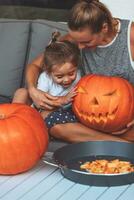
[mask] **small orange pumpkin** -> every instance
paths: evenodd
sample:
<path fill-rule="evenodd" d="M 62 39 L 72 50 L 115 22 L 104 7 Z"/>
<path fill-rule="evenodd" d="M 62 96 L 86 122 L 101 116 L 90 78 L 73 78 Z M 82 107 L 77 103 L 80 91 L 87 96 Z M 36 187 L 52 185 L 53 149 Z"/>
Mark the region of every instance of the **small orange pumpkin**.
<path fill-rule="evenodd" d="M 78 90 L 78 94 L 74 99 L 73 106 L 73 110 L 80 121 L 81 122 L 87 126 L 91 128 L 106 132 L 115 132 L 123 129 L 130 121 L 134 119 L 134 90 L 132 85 L 126 80 L 122 78 L 97 75 L 93 74 L 95 75 L 88 75 L 84 77 L 78 82 L 77 86 Z"/>
<path fill-rule="evenodd" d="M 1 104 L 0 107 L 0 174 L 17 174 L 25 171 L 33 167 L 41 157 L 46 150 L 48 145 L 48 138 L 47 129 L 42 118 L 38 112 L 33 108 L 29 106 L 21 104 L 13 103 L 15 104 Z"/>

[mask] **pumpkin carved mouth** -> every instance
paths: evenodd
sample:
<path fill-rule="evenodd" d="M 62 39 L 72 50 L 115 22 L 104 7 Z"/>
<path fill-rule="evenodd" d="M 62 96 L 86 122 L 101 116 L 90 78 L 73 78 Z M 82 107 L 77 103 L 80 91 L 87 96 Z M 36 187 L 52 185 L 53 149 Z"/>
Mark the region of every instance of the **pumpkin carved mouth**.
<path fill-rule="evenodd" d="M 101 114 L 103 113 L 95 114 L 97 113 L 92 113 L 81 111 L 83 110 L 79 110 L 76 108 L 75 107 L 76 111 L 81 119 L 84 118 L 82 119 L 87 120 L 91 123 L 95 121 L 97 123 L 103 122 L 105 123 L 109 120 L 113 120 L 115 119 L 118 108 L 118 106 L 111 112 L 113 113 L 108 113 L 108 112 Z"/>

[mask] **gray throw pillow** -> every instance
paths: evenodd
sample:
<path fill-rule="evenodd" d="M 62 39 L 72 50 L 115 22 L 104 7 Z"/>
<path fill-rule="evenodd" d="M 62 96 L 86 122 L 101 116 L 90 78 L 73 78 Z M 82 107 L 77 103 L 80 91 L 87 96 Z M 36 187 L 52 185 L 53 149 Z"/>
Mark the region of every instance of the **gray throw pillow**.
<path fill-rule="evenodd" d="M 25 64 L 26 57 L 27 53 L 29 33 L 30 27 L 30 21 L 12 20 L 1 19 L 0 22 L 0 95 L 2 95 L 0 99 L 0 102 L 3 102 L 4 99 L 11 98 L 17 88 L 21 87 L 22 83 Z"/>

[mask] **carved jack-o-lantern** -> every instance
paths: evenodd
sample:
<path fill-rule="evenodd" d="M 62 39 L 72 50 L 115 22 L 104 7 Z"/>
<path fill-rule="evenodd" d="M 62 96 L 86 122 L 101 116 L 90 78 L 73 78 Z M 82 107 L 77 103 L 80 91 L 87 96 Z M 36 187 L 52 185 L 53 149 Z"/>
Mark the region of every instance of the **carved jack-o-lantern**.
<path fill-rule="evenodd" d="M 73 110 L 80 121 L 87 126 L 91 128 L 92 128 L 106 132 L 113 132 L 121 130 L 134 118 L 134 90 L 132 85 L 126 80 L 122 78 L 116 77 L 112 77 L 97 75 L 89 75 L 84 77 L 77 83 L 78 93 L 77 95 L 74 99 L 73 106 Z"/>

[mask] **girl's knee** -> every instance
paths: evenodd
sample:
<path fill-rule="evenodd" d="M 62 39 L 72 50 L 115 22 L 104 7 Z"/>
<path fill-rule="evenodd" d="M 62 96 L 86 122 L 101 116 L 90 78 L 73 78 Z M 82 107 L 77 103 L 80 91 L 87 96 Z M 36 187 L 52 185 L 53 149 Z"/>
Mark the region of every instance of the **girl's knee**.
<path fill-rule="evenodd" d="M 20 88 L 17 90 L 16 91 L 14 95 L 13 100 L 12 102 L 15 103 L 26 103 L 27 104 L 29 98 L 28 91 L 28 90 L 24 88 Z"/>
<path fill-rule="evenodd" d="M 20 88 L 16 90 L 15 95 L 28 95 L 28 90 L 25 88 Z"/>
<path fill-rule="evenodd" d="M 58 124 L 54 125 L 52 128 L 51 127 L 49 131 L 51 136 L 56 137 L 54 138 L 62 139 L 63 135 L 63 124 Z"/>
<path fill-rule="evenodd" d="M 67 123 L 65 124 L 57 124 L 52 127 L 49 131 L 49 134 L 53 137 L 67 142 L 71 142 L 71 134 L 69 134 L 68 127 L 69 129 L 69 124 Z"/>

